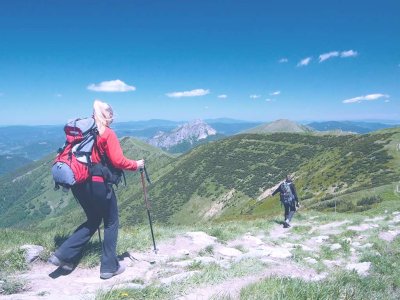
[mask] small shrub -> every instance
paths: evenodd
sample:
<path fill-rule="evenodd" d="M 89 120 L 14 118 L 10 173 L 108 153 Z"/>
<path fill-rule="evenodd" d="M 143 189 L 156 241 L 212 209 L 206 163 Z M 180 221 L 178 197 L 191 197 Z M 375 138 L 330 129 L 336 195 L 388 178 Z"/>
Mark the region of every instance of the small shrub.
<path fill-rule="evenodd" d="M 187 270 L 191 271 L 198 270 L 202 269 L 203 265 L 202 265 L 201 261 L 196 261 L 192 262 L 188 267 L 187 265 Z"/>
<path fill-rule="evenodd" d="M 209 234 L 214 237 L 215 237 L 221 242 L 227 241 L 228 237 L 227 239 L 226 232 L 220 227 L 215 227 L 211 229 Z"/>
<path fill-rule="evenodd" d="M 21 249 L 17 249 L 19 250 L 7 252 L 1 256 L 0 257 L 0 270 L 5 271 L 12 272 L 26 270 L 28 266 L 25 260 L 25 250 Z"/>
<path fill-rule="evenodd" d="M 212 255 L 214 254 L 214 247 L 211 245 L 209 245 L 207 246 L 199 252 L 200 257 L 201 256 Z"/>
<path fill-rule="evenodd" d="M 382 202 L 382 198 L 379 196 L 375 195 L 370 197 L 365 197 L 357 201 L 357 206 L 370 206 L 376 203 L 378 203 Z"/>
<path fill-rule="evenodd" d="M 139 278 L 136 278 L 132 280 L 131 283 L 136 283 L 137 284 L 144 285 L 145 283 L 143 279 Z"/>
<path fill-rule="evenodd" d="M 19 279 L 7 277 L 4 277 L 0 275 L 0 295 L 10 295 L 22 292 L 26 290 L 26 286 L 25 282 Z"/>
<path fill-rule="evenodd" d="M 247 252 L 243 245 L 238 245 L 234 247 L 236 249 L 242 252 L 242 253 L 246 253 Z"/>
<path fill-rule="evenodd" d="M 342 202 L 337 206 L 336 210 L 339 212 L 349 212 L 354 211 L 355 207 L 354 203 L 350 202 L 352 201 L 348 201 L 346 202 Z"/>
<path fill-rule="evenodd" d="M 366 211 L 372 208 L 372 206 L 367 205 L 365 206 L 357 206 L 354 208 L 354 212 L 361 212 Z"/>
<path fill-rule="evenodd" d="M 330 247 L 326 245 L 322 245 L 321 248 L 321 253 L 320 253 L 322 258 L 327 259 L 332 259 L 336 256 L 337 252 L 333 251 Z"/>

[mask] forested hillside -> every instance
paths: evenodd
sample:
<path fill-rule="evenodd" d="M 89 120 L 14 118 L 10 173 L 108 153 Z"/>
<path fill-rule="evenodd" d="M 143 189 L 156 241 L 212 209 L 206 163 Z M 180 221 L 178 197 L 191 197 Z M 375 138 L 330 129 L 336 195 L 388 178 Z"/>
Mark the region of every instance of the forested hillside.
<path fill-rule="evenodd" d="M 388 152 L 389 144 L 394 138 L 399 139 L 399 131 L 395 130 L 370 135 L 350 136 L 317 136 L 302 134 L 277 133 L 268 135 L 247 134 L 229 138 L 199 147 L 179 159 L 172 170 L 158 181 L 151 190 L 155 209 L 158 219 L 180 223 L 186 223 L 214 217 L 231 217 L 256 214 L 257 212 L 276 211 L 280 208 L 278 201 L 269 201 L 256 203 L 255 199 L 264 191 L 271 188 L 281 181 L 289 173 L 295 173 L 297 186 L 300 198 L 316 202 L 329 199 L 337 195 L 394 182 L 398 177 L 398 171 L 394 166 L 394 156 Z"/>
<path fill-rule="evenodd" d="M 260 195 L 280 182 L 288 173 L 295 174 L 298 195 L 308 208 L 341 195 L 393 183 L 399 178 L 400 159 L 397 149 L 397 143 L 400 139 L 400 129 L 390 129 L 372 134 L 340 136 L 280 133 L 268 134 L 243 134 L 201 145 L 184 155 L 175 158 L 160 150 L 132 138 L 123 138 L 121 143 L 127 156 L 138 159 L 144 157 L 153 183 L 149 188 L 155 222 L 192 223 L 211 219 L 244 218 L 280 212 L 280 204 L 276 197 L 263 202 L 256 202 Z M 29 169 L 21 170 L 0 180 L 0 226 L 25 226 L 33 223 L 39 226 L 50 227 L 56 222 L 74 223 L 74 218 L 80 218 L 81 211 L 71 195 L 53 191 L 53 185 L 50 173 L 52 156 L 44 160 L 36 163 Z M 147 222 L 145 213 L 139 173 L 127 173 L 128 186 L 117 190 L 119 198 L 121 222 L 131 224 Z"/>

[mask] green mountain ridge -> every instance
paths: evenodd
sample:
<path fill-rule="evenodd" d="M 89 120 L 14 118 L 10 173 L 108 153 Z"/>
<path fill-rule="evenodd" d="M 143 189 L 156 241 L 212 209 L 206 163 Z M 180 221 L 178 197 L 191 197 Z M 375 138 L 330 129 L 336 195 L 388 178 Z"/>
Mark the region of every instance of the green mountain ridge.
<path fill-rule="evenodd" d="M 160 179 L 151 191 L 154 199 L 154 207 L 159 219 L 183 224 L 212 218 L 216 219 L 248 217 L 278 212 L 280 204 L 276 197 L 273 201 L 256 202 L 256 200 L 265 190 L 270 189 L 282 180 L 286 174 L 295 173 L 297 187 L 300 198 L 310 204 L 331 198 L 335 196 L 394 182 L 399 172 L 392 167 L 394 157 L 388 152 L 389 144 L 394 137 L 399 138 L 399 130 L 370 135 L 350 136 L 316 136 L 305 134 L 276 133 L 267 135 L 253 134 L 244 134 L 218 141 L 208 145 L 199 147 L 179 159 L 174 169 Z"/>
<path fill-rule="evenodd" d="M 259 125 L 253 128 L 251 128 L 242 132 L 243 133 L 272 133 L 277 132 L 298 133 L 311 133 L 315 131 L 315 130 L 308 126 L 299 124 L 295 122 L 285 119 L 280 119 L 275 121 Z"/>
<path fill-rule="evenodd" d="M 144 157 L 153 183 L 148 188 L 154 221 L 181 224 L 190 224 L 213 220 L 252 218 L 281 212 L 280 204 L 277 197 L 258 202 L 260 195 L 280 182 L 288 173 L 295 174 L 296 184 L 301 201 L 311 207 L 333 198 L 363 190 L 393 184 L 399 176 L 400 155 L 397 150 L 397 142 L 400 138 L 400 129 L 396 128 L 365 135 L 346 135 L 342 136 L 287 133 L 257 134 L 242 134 L 198 146 L 182 156 L 176 157 L 135 139 L 127 137 L 121 139 L 121 144 L 127 157 L 138 159 Z M 70 194 L 64 194 L 59 191 L 54 191 L 50 171 L 53 157 L 48 157 L 27 168 L 7 176 L 0 177 L 0 227 L 15 226 L 35 226 L 43 228 L 51 228 L 56 223 L 62 222 L 68 226 L 76 226 L 82 218 L 82 211 Z M 127 172 L 127 187 L 118 188 L 117 192 L 119 201 L 121 224 L 134 224 L 147 222 L 139 173 Z"/>

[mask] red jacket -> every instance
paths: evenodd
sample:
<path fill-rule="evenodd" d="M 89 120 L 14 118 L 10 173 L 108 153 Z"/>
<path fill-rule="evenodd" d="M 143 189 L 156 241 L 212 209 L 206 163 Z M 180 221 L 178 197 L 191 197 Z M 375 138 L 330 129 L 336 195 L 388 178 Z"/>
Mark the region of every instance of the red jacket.
<path fill-rule="evenodd" d="M 124 155 L 118 139 L 114 131 L 107 126 L 103 134 L 97 136 L 97 147 L 93 148 L 92 156 L 91 158 L 93 163 L 100 163 L 101 159 L 100 152 L 106 155 L 110 162 L 115 168 L 134 171 L 137 170 L 137 164 L 135 160 L 131 160 L 125 157 Z M 97 181 L 104 182 L 103 178 L 99 176 L 93 176 L 93 181 Z"/>

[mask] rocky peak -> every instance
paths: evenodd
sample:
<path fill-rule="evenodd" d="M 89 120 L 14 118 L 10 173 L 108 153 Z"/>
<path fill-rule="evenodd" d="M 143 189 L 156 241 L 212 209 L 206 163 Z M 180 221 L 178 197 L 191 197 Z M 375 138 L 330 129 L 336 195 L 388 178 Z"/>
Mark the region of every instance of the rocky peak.
<path fill-rule="evenodd" d="M 186 141 L 191 144 L 196 141 L 203 139 L 205 139 L 209 136 L 217 134 L 216 130 L 199 118 L 190 122 L 186 123 L 182 125 L 170 132 L 164 132 L 160 131 L 152 138 L 148 141 L 151 145 L 162 148 L 166 148 L 168 149 L 176 145 Z"/>

